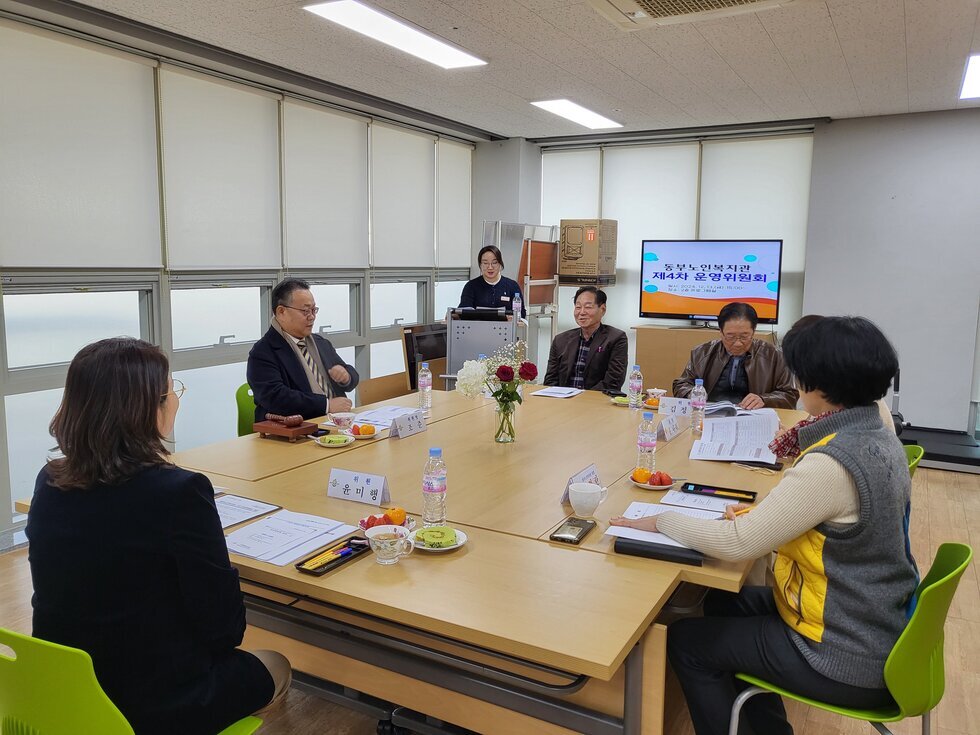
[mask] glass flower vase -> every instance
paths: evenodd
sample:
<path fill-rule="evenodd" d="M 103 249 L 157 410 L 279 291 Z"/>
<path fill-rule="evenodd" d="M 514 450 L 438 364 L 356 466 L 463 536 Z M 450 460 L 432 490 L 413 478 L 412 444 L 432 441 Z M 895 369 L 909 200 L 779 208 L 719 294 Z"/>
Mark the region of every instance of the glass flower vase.
<path fill-rule="evenodd" d="M 495 433 L 494 438 L 497 443 L 511 443 L 516 441 L 516 435 L 515 422 L 517 403 L 510 401 L 508 402 L 498 402 L 496 406 L 495 417 Z"/>

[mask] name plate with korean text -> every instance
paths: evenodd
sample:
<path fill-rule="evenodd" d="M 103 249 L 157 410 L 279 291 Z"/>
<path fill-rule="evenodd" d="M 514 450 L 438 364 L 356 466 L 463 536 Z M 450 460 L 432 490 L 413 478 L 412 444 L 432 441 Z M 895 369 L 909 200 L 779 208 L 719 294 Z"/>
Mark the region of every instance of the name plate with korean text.
<path fill-rule="evenodd" d="M 385 475 L 378 475 L 335 468 L 331 470 L 328 482 L 328 497 L 359 502 L 375 506 L 386 505 L 390 503 L 390 493 Z"/>
<path fill-rule="evenodd" d="M 569 488 L 571 484 L 578 483 L 589 483 L 601 486 L 597 468 L 595 464 L 591 464 L 586 468 L 570 477 L 565 486 L 560 502 L 563 504 L 569 502 Z"/>
<path fill-rule="evenodd" d="M 689 416 L 691 411 L 691 403 L 690 399 L 663 396 L 659 400 L 658 415 L 683 416 Z"/>
<path fill-rule="evenodd" d="M 658 432 L 657 430 L 658 440 L 668 442 L 680 434 L 683 430 L 676 415 L 670 415 L 663 418 L 658 426 Z"/>
<path fill-rule="evenodd" d="M 423 411 L 420 410 L 413 413 L 397 417 L 392 422 L 389 438 L 402 438 L 423 432 L 427 429 L 426 420 Z"/>

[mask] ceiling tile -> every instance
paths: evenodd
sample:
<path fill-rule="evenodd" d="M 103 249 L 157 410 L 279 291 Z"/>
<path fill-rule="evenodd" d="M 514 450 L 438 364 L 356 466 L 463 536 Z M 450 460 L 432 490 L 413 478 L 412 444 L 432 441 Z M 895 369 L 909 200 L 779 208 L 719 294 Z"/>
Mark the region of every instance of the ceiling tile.
<path fill-rule="evenodd" d="M 909 64 L 908 82 L 910 111 L 921 111 L 950 108 L 958 102 L 965 66 L 975 39 L 980 5 L 976 0 L 945 0 L 941 3 L 908 2 L 906 6 L 906 23 Z"/>

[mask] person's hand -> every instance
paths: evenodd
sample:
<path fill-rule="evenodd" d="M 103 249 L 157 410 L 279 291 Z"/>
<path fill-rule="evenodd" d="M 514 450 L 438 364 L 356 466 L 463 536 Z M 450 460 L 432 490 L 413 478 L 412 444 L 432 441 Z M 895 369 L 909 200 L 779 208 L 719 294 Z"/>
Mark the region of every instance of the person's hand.
<path fill-rule="evenodd" d="M 631 519 L 621 516 L 610 518 L 609 524 L 615 526 L 622 526 L 652 532 L 657 532 L 657 516 L 650 516 L 638 519 Z"/>
<path fill-rule="evenodd" d="M 352 404 L 351 400 L 345 397 L 338 397 L 328 400 L 327 413 L 337 413 L 348 412 L 352 409 Z"/>
<path fill-rule="evenodd" d="M 751 504 L 742 503 L 726 505 L 725 514 L 725 520 L 734 521 L 736 517 L 736 513 L 744 509 L 751 508 Z"/>
<path fill-rule="evenodd" d="M 764 406 L 764 402 L 761 397 L 756 394 L 752 393 L 746 395 L 739 405 L 742 408 L 748 410 L 753 410 L 765 407 Z"/>
<path fill-rule="evenodd" d="M 349 373 L 343 365 L 335 365 L 328 370 L 328 374 L 333 381 L 340 385 L 347 385 L 350 381 L 351 378 Z"/>

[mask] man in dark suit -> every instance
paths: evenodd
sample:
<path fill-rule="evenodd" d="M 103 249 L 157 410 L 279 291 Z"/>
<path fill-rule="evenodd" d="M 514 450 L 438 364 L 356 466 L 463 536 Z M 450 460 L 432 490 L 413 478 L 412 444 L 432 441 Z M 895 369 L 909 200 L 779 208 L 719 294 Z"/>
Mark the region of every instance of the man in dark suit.
<path fill-rule="evenodd" d="M 312 332 L 318 309 L 308 283 L 298 279 L 287 279 L 276 286 L 272 293 L 273 315 L 268 332 L 252 347 L 247 364 L 247 381 L 253 392 L 256 405 L 256 421 L 264 420 L 266 412 L 285 416 L 300 414 L 306 419 L 330 413 L 349 411 L 352 405 L 345 392 L 357 386 L 360 377 L 352 366 L 344 363 L 328 340 Z"/>
<path fill-rule="evenodd" d="M 574 298 L 574 316 L 579 328 L 570 330 L 557 335 L 552 342 L 546 374 L 544 380 L 545 385 L 581 388 L 589 390 L 620 391 L 627 371 L 628 339 L 622 330 L 600 323 L 606 311 L 606 294 L 597 288 L 589 286 L 578 289 Z"/>

